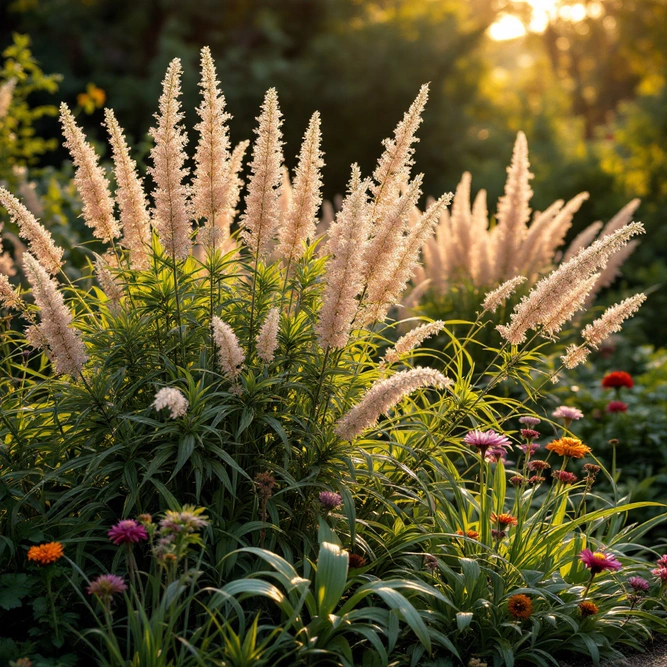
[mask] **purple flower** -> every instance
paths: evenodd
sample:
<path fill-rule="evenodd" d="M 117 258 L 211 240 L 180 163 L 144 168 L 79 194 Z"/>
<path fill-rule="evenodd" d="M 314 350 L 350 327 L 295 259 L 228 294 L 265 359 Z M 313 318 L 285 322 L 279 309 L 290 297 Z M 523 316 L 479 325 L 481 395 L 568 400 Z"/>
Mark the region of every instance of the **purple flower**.
<path fill-rule="evenodd" d="M 494 456 L 498 456 L 497 452 L 502 449 L 504 451 L 510 446 L 510 442 L 507 437 L 499 434 L 492 430 L 484 431 L 474 430 L 465 435 L 464 442 L 467 444 L 475 447 L 479 450 L 481 454 L 485 454 L 489 448 L 493 448 Z"/>
<path fill-rule="evenodd" d="M 538 431 L 531 429 L 520 429 L 521 437 L 528 441 L 532 441 L 540 437 L 540 433 Z"/>
<path fill-rule="evenodd" d="M 530 456 L 536 452 L 540 449 L 540 445 L 537 443 L 529 443 L 531 444 L 519 445 L 518 444 L 518 448 L 522 450 L 526 455 Z"/>
<path fill-rule="evenodd" d="M 592 575 L 600 573 L 606 570 L 614 571 L 622 569 L 622 564 L 612 555 L 607 554 L 598 551 L 594 552 L 589 549 L 585 549 L 580 552 L 579 557 L 586 567 L 590 570 Z"/>
<path fill-rule="evenodd" d="M 641 577 L 637 576 L 633 576 L 628 579 L 627 582 L 632 588 L 636 592 L 644 591 L 643 592 L 648 591 L 650 586 L 648 581 Z"/>
<path fill-rule="evenodd" d="M 90 595 L 95 595 L 105 602 L 109 602 L 114 595 L 126 591 L 127 587 L 122 577 L 112 574 L 99 575 L 96 579 L 92 581 L 87 590 Z"/>
<path fill-rule="evenodd" d="M 522 424 L 529 426 L 534 426 L 538 425 L 541 421 L 539 418 L 528 416 L 524 416 L 520 418 L 519 417 L 519 422 Z"/>
<path fill-rule="evenodd" d="M 144 526 L 140 524 L 136 521 L 131 519 L 127 519 L 119 522 L 108 531 L 108 536 L 115 545 L 137 543 L 148 538 L 147 532 Z"/>
<path fill-rule="evenodd" d="M 334 510 L 339 507 L 342 503 L 342 498 L 340 494 L 334 492 L 328 491 L 322 491 L 319 495 L 319 500 L 322 506 L 325 510 L 330 511 Z"/>
<path fill-rule="evenodd" d="M 582 411 L 577 408 L 562 405 L 555 410 L 551 415 L 556 418 L 561 418 L 567 421 L 573 421 L 581 419 L 584 416 Z"/>

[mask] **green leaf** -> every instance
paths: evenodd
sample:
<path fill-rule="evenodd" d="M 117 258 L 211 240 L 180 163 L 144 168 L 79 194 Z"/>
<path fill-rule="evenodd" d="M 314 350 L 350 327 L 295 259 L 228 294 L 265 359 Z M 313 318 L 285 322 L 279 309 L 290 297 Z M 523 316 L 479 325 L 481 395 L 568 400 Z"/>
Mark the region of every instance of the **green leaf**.
<path fill-rule="evenodd" d="M 22 606 L 22 598 L 26 596 L 30 591 L 30 585 L 28 575 L 24 574 L 5 574 L 0 577 L 0 607 L 6 610 L 17 608 Z"/>
<path fill-rule="evenodd" d="M 333 613 L 339 604 L 347 582 L 348 562 L 348 554 L 339 545 L 326 542 L 321 544 L 318 560 L 315 587 L 318 612 L 319 616 L 326 617 Z"/>

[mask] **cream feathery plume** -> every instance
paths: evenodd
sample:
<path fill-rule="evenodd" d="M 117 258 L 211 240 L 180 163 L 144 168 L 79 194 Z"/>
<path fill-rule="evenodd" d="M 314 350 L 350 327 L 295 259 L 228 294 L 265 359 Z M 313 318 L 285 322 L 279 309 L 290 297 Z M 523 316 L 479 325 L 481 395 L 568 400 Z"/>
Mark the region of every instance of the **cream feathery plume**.
<path fill-rule="evenodd" d="M 610 235 L 630 222 L 634 213 L 641 203 L 640 199 L 635 198 L 618 211 L 607 223 L 604 227 L 601 233 L 601 237 Z"/>
<path fill-rule="evenodd" d="M 369 180 L 361 180 L 359 167 L 355 163 L 352 167 L 352 174 L 348 188 L 348 193 L 339 212 L 330 228 L 327 251 L 331 256 L 328 262 L 324 278 L 325 285 L 322 304 L 316 329 L 320 346 L 324 349 L 333 348 L 342 349 L 348 341 L 352 324 L 358 308 L 357 298 L 363 287 L 362 270 L 370 229 L 370 208 L 367 195 Z"/>
<path fill-rule="evenodd" d="M 607 338 L 613 333 L 621 331 L 623 322 L 634 315 L 647 298 L 644 293 L 638 293 L 607 309 L 600 318 L 596 319 L 582 330 L 582 336 L 587 344 L 597 349 L 601 342 Z"/>
<path fill-rule="evenodd" d="M 565 253 L 562 261 L 564 262 L 568 261 L 582 249 L 591 244 L 603 226 L 602 222 L 598 221 L 593 223 L 587 227 L 573 239 Z"/>
<path fill-rule="evenodd" d="M 230 144 L 227 122 L 232 116 L 225 112 L 225 98 L 220 90 L 214 63 L 209 47 L 204 47 L 201 51 L 201 79 L 199 84 L 202 94 L 202 101 L 196 111 L 201 120 L 194 128 L 200 134 L 194 160 L 197 166 L 193 180 L 192 201 L 195 218 L 205 218 L 207 230 L 205 236 L 212 248 L 217 245 L 217 236 L 224 235 L 216 224 L 216 219 L 225 214 L 228 207 Z"/>
<path fill-rule="evenodd" d="M 517 345 L 525 341 L 527 331 L 535 328 L 550 318 L 554 312 L 581 282 L 586 280 L 607 263 L 610 256 L 626 245 L 631 237 L 644 232 L 642 223 L 631 223 L 610 235 L 596 241 L 590 246 L 582 250 L 574 257 L 537 283 L 515 308 L 509 324 L 497 327 L 502 337 L 512 344 Z"/>
<path fill-rule="evenodd" d="M 473 203 L 471 220 L 473 237 L 474 240 L 475 235 L 483 233 L 487 231 L 489 226 L 487 202 L 487 193 L 485 189 L 478 190 L 478 192 Z"/>
<path fill-rule="evenodd" d="M 278 226 L 278 232 L 284 223 L 292 201 L 293 194 L 293 190 L 288 168 L 283 164 L 281 171 L 281 180 L 280 195 L 278 199 L 278 206 L 280 213 L 280 222 Z"/>
<path fill-rule="evenodd" d="M 516 276 L 503 283 L 497 288 L 487 293 L 482 304 L 483 308 L 483 312 L 487 311 L 492 313 L 510 297 L 515 292 L 519 285 L 523 284 L 528 279 L 524 276 Z"/>
<path fill-rule="evenodd" d="M 571 227 L 573 218 L 575 214 L 581 207 L 584 202 L 589 199 L 589 192 L 581 192 L 570 200 L 565 205 L 548 225 L 545 231 L 544 238 L 539 255 L 539 260 L 545 265 L 553 261 L 558 248 L 563 245 L 567 233 Z"/>
<path fill-rule="evenodd" d="M 123 288 L 118 279 L 111 271 L 108 259 L 97 255 L 95 263 L 95 273 L 101 288 L 110 303 L 110 310 L 117 312 L 120 306 L 122 297 L 124 296 Z"/>
<path fill-rule="evenodd" d="M 461 268 L 470 276 L 470 254 L 472 242 L 472 215 L 470 205 L 471 182 L 472 178 L 470 172 L 464 172 L 456 190 L 453 201 L 450 219 L 452 238 L 453 254 L 456 259 L 454 269 Z"/>
<path fill-rule="evenodd" d="M 14 261 L 11 256 L 8 252 L 2 252 L 1 245 L 0 243 L 0 275 L 9 276 L 13 276 L 16 274 L 16 270 Z"/>
<path fill-rule="evenodd" d="M 399 333 L 403 334 L 411 329 L 413 322 L 403 318 L 416 308 L 423 295 L 427 292 L 431 284 L 431 280 L 427 278 L 419 281 L 415 279 L 416 286 L 410 292 L 404 300 L 402 304 L 398 304 L 397 308 L 399 315 L 397 319 L 401 320 L 398 325 L 398 329 Z"/>
<path fill-rule="evenodd" d="M 132 267 L 136 269 L 146 269 L 149 264 L 149 249 L 151 240 L 150 221 L 146 198 L 141 180 L 138 175 L 136 161 L 131 157 L 124 133 L 115 116 L 113 110 L 105 108 L 105 125 L 108 131 L 114 164 L 114 173 L 117 185 L 115 196 L 119 206 L 120 214 L 120 220 L 123 232 L 122 244 L 129 250 Z"/>
<path fill-rule="evenodd" d="M 19 310 L 24 310 L 24 304 L 15 288 L 10 283 L 7 276 L 3 274 L 0 274 L 0 304 L 10 309 Z"/>
<path fill-rule="evenodd" d="M 257 354 L 259 358 L 267 364 L 273 361 L 278 344 L 278 336 L 280 312 L 279 308 L 275 307 L 270 309 L 259 331 L 257 338 Z"/>
<path fill-rule="evenodd" d="M 431 206 L 422 216 L 420 220 L 403 240 L 400 247 L 393 257 L 390 269 L 376 279 L 375 275 L 369 277 L 367 292 L 364 307 L 363 324 L 383 320 L 391 306 L 397 303 L 408 282 L 412 277 L 419 261 L 420 253 L 424 245 L 433 234 L 438 220 L 443 209 L 451 203 L 452 193 L 444 195 Z"/>
<path fill-rule="evenodd" d="M 564 368 L 572 369 L 585 362 L 589 355 L 589 349 L 585 346 L 570 345 L 566 349 L 566 354 L 560 357 Z"/>
<path fill-rule="evenodd" d="M 428 387 L 443 388 L 452 386 L 453 382 L 438 371 L 430 368 L 422 367 L 397 373 L 386 379 L 377 381 L 368 391 L 359 403 L 343 416 L 336 424 L 335 432 L 340 438 L 351 441 L 366 429 L 375 425 L 381 414 L 385 414 L 394 407 L 405 397 L 420 388 Z"/>
<path fill-rule="evenodd" d="M 155 114 L 157 125 L 148 131 L 155 142 L 150 154 L 153 165 L 148 171 L 156 185 L 153 195 L 155 203 L 153 218 L 162 245 L 175 260 L 183 260 L 189 255 L 191 248 L 191 205 L 189 199 L 189 188 L 184 182 L 190 171 L 184 166 L 187 158 L 184 148 L 187 143 L 187 137 L 181 122 L 184 116 L 179 99 L 181 92 L 180 78 L 182 71 L 180 59 L 175 58 L 169 64 L 163 83 L 163 89 L 159 102 L 159 112 Z"/>
<path fill-rule="evenodd" d="M 571 290 L 565 293 L 559 304 L 551 309 L 549 316 L 543 319 L 541 335 L 545 338 L 551 340 L 555 340 L 563 325 L 571 319 L 575 313 L 585 307 L 586 300 L 599 277 L 599 272 L 580 282 Z"/>
<path fill-rule="evenodd" d="M 384 362 L 390 364 L 399 361 L 401 355 L 408 353 L 421 344 L 426 339 L 439 333 L 445 326 L 444 321 L 438 320 L 433 322 L 421 325 L 413 329 L 398 339 L 395 345 L 387 351 L 384 357 Z"/>
<path fill-rule="evenodd" d="M 374 182 L 371 186 L 371 192 L 374 198 L 373 209 L 371 214 L 373 223 L 381 220 L 392 205 L 399 193 L 401 184 L 409 180 L 410 170 L 413 163 L 412 157 L 414 152 L 413 144 L 420 141 L 415 135 L 422 121 L 422 114 L 428 98 L 429 84 L 422 85 L 416 98 L 395 129 L 393 138 L 387 138 L 383 140 L 384 151 L 379 160 L 373 175 Z"/>
<path fill-rule="evenodd" d="M 517 249 L 517 258 L 515 264 L 515 270 L 517 274 L 523 274 L 530 278 L 537 271 L 544 268 L 546 263 L 543 259 L 543 250 L 549 226 L 563 208 L 564 200 L 557 200 L 542 212 L 535 212 L 531 223 L 520 245 Z"/>
<path fill-rule="evenodd" d="M 278 253 L 288 265 L 303 255 L 304 249 L 303 242 L 314 237 L 317 223 L 317 214 L 322 201 L 321 192 L 322 183 L 321 169 L 324 165 L 321 148 L 320 114 L 316 111 L 311 118 L 303 139 L 295 175 L 292 198 L 284 220 L 280 227 L 278 235 L 279 240 Z"/>
<path fill-rule="evenodd" d="M 639 244 L 639 241 L 632 241 L 614 255 L 610 257 L 606 265 L 601 272 L 598 280 L 592 291 L 589 300 L 589 304 L 593 301 L 595 296 L 603 289 L 610 286 L 621 274 L 621 267 L 628 258 L 634 251 Z"/>
<path fill-rule="evenodd" d="M 242 365 L 245 359 L 245 355 L 237 337 L 230 325 L 226 323 L 215 315 L 212 319 L 212 325 L 214 341 L 218 352 L 218 360 L 224 375 L 230 380 L 234 382 L 240 373 Z"/>
<path fill-rule="evenodd" d="M 64 146 L 68 148 L 75 168 L 75 184 L 83 203 L 82 216 L 86 225 L 92 228 L 95 237 L 105 242 L 109 242 L 121 235 L 118 224 L 114 217 L 114 204 L 109 189 L 109 184 L 104 171 L 99 164 L 99 159 L 93 148 L 86 140 L 86 136 L 76 122 L 67 105 L 63 102 L 60 106 L 60 119 L 63 134 L 65 138 Z"/>
<path fill-rule="evenodd" d="M 58 291 L 57 286 L 46 271 L 30 253 L 26 252 L 23 257 L 25 273 L 32 287 L 33 298 L 40 311 L 41 322 L 38 328 L 47 342 L 56 373 L 65 373 L 74 376 L 79 375 L 87 358 L 84 344 L 80 338 L 78 331 L 71 327 L 72 314 L 65 304 L 62 294 Z"/>
<path fill-rule="evenodd" d="M 36 257 L 40 264 L 49 274 L 54 275 L 60 270 L 62 263 L 63 249 L 56 246 L 49 231 L 43 227 L 29 210 L 5 188 L 0 187 L 0 204 L 6 208 L 12 221 L 19 227 L 19 236 L 29 242 L 31 251 Z"/>
<path fill-rule="evenodd" d="M 170 411 L 170 418 L 175 419 L 185 415 L 189 406 L 189 402 L 178 388 L 171 387 L 164 387 L 156 393 L 152 407 L 159 411 L 167 407 Z"/>
<path fill-rule="evenodd" d="M 17 80 L 14 76 L 0 85 L 0 121 L 4 119 L 7 115 L 12 101 Z"/>
<path fill-rule="evenodd" d="M 528 147 L 524 132 L 519 132 L 514 147 L 511 163 L 507 170 L 508 176 L 505 186 L 505 193 L 498 201 L 497 224 L 498 236 L 496 240 L 495 257 L 498 279 L 507 279 L 515 275 L 515 264 L 517 257 L 517 251 L 524 238 L 531 211 L 529 205 L 533 192 L 530 187 L 529 182 L 533 175 L 529 170 Z"/>
<path fill-rule="evenodd" d="M 253 149 L 253 159 L 251 165 L 251 176 L 246 197 L 246 210 L 240 222 L 243 229 L 241 236 L 253 255 L 264 256 L 268 253 L 274 233 L 280 221 L 280 210 L 278 204 L 280 196 L 282 175 L 281 171 L 283 159 L 282 152 L 281 114 L 278 103 L 278 97 L 275 88 L 271 88 L 266 93 L 258 121 L 257 136 Z"/>

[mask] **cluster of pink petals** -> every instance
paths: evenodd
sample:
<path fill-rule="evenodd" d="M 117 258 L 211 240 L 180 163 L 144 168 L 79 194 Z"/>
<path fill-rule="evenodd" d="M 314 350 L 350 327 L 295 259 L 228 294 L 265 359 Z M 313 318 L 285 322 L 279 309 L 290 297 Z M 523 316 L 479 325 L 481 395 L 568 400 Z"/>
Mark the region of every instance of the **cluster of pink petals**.
<path fill-rule="evenodd" d="M 570 472 L 563 470 L 553 471 L 552 475 L 556 480 L 564 484 L 573 484 L 578 480 L 577 476 Z"/>
<path fill-rule="evenodd" d="M 124 592 L 128 588 L 123 578 L 113 574 L 106 574 L 98 576 L 88 587 L 87 590 L 90 595 L 95 595 L 104 601 L 110 601 L 113 595 Z"/>
<path fill-rule="evenodd" d="M 561 418 L 566 420 L 575 421 L 580 419 L 584 416 L 582 411 L 577 408 L 573 407 L 567 406 L 562 405 L 555 410 L 551 415 L 556 418 Z"/>
<path fill-rule="evenodd" d="M 507 437 L 497 433 L 493 430 L 484 431 L 476 430 L 472 430 L 464 437 L 464 442 L 469 445 L 477 448 L 480 452 L 485 453 L 491 448 L 495 451 L 501 450 L 504 451 L 512 445 Z"/>
<path fill-rule="evenodd" d="M 540 419 L 535 417 L 529 416 L 521 416 L 518 421 L 522 424 L 526 425 L 527 426 L 534 426 L 538 425 L 541 421 Z"/>
<path fill-rule="evenodd" d="M 609 403 L 606 408 L 607 412 L 612 413 L 627 412 L 628 406 L 625 402 L 618 400 L 614 400 Z"/>
<path fill-rule="evenodd" d="M 518 448 L 522 450 L 526 455 L 530 456 L 536 452 L 540 449 L 540 444 L 532 442 L 534 443 L 519 445 Z"/>
<path fill-rule="evenodd" d="M 603 553 L 598 551 L 594 552 L 589 549 L 585 549 L 580 552 L 579 557 L 586 567 L 590 570 L 592 575 L 600 573 L 607 570 L 612 571 L 616 571 L 622 569 L 622 564 L 612 555 Z"/>
<path fill-rule="evenodd" d="M 330 511 L 335 509 L 342 504 L 342 496 L 335 492 L 326 491 L 322 491 L 319 495 L 319 500 L 323 508 Z"/>
<path fill-rule="evenodd" d="M 650 586 L 649 582 L 643 578 L 638 576 L 633 576 L 628 579 L 627 582 L 632 588 L 636 592 L 644 592 L 649 590 Z"/>
<path fill-rule="evenodd" d="M 533 441 L 541 435 L 538 431 L 531 429 L 520 429 L 521 437 L 528 441 Z"/>
<path fill-rule="evenodd" d="M 146 529 L 143 525 L 132 519 L 127 519 L 119 522 L 108 531 L 108 535 L 112 542 L 117 545 L 137 543 L 147 539 L 148 535 Z"/>

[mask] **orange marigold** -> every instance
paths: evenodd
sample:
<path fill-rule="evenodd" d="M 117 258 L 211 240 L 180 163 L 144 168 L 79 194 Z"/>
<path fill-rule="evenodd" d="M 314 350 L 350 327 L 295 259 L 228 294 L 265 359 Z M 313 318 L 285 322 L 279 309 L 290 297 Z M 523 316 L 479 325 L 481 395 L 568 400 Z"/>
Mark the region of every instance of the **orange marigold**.
<path fill-rule="evenodd" d="M 498 515 L 491 513 L 491 523 L 497 523 L 503 527 L 510 526 L 516 526 L 518 522 L 515 517 L 508 513 L 502 513 Z"/>
<path fill-rule="evenodd" d="M 581 613 L 582 617 L 586 617 L 591 616 L 597 614 L 599 610 L 596 604 L 591 601 L 583 601 L 578 605 Z"/>
<path fill-rule="evenodd" d="M 464 532 L 463 530 L 457 530 L 456 533 L 460 536 L 465 536 L 471 539 L 477 540 L 479 537 L 479 533 L 476 531 L 472 530 L 468 530 Z"/>
<path fill-rule="evenodd" d="M 38 564 L 43 565 L 54 563 L 60 559 L 64 555 L 63 546 L 60 542 L 52 542 L 30 547 L 28 551 L 28 559 L 32 561 L 36 561 Z"/>
<path fill-rule="evenodd" d="M 591 449 L 577 438 L 565 437 L 553 441 L 546 446 L 547 450 L 555 452 L 557 455 L 572 458 L 582 458 L 591 452 Z"/>
<path fill-rule="evenodd" d="M 532 613 L 532 600 L 527 595 L 521 594 L 517 594 L 510 597 L 508 603 L 508 608 L 509 612 L 514 618 L 524 620 L 530 617 Z"/>

